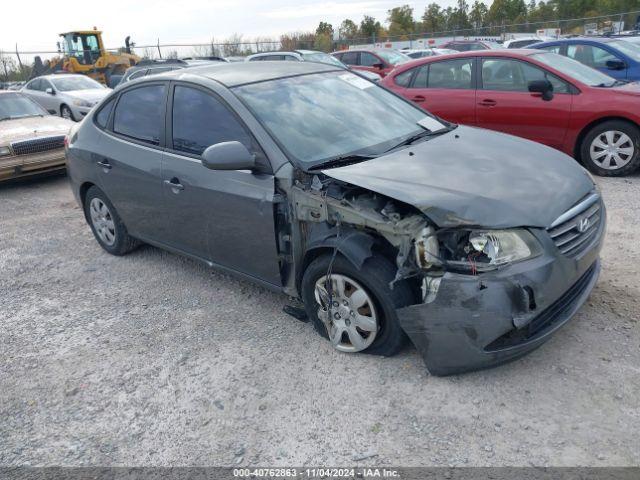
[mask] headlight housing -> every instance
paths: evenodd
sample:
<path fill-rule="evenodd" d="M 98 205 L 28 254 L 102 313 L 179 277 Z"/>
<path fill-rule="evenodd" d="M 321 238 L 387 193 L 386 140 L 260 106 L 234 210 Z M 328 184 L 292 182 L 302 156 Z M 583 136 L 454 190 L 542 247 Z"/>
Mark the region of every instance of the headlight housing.
<path fill-rule="evenodd" d="M 73 104 L 80 107 L 92 107 L 93 105 L 94 104 L 90 102 L 85 100 L 79 99 L 75 99 L 77 100 L 73 100 Z"/>
<path fill-rule="evenodd" d="M 11 152 L 8 146 L 0 146 L 0 157 L 5 156 L 11 155 Z"/>
<path fill-rule="evenodd" d="M 423 238 L 416 241 L 416 250 L 419 264 L 424 267 L 438 263 L 448 270 L 475 274 L 480 272 L 493 270 L 502 266 L 533 258 L 542 253 L 542 247 L 532 233 L 525 229 L 487 230 L 474 229 L 443 229 L 432 234 L 431 238 Z M 418 245 L 423 245 L 422 253 L 418 254 Z M 438 241 L 434 242 L 432 237 L 437 237 Z"/>

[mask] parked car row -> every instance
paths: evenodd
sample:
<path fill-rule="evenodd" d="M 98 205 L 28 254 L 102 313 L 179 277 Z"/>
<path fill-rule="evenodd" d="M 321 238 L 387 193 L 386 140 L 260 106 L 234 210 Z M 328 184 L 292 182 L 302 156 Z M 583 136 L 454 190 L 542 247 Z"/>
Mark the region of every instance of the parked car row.
<path fill-rule="evenodd" d="M 567 323 L 586 300 L 598 279 L 606 219 L 605 207 L 594 181 L 580 165 L 558 150 L 509 135 L 452 123 L 432 116 L 415 103 L 339 66 L 306 61 L 252 61 L 191 69 L 188 76 L 176 71 L 141 78 L 115 89 L 70 132 L 66 151 L 71 188 L 99 245 L 111 255 L 124 255 L 144 242 L 196 259 L 300 299 L 316 330 L 340 352 L 393 355 L 411 338 L 432 374 L 443 375 L 495 365 L 516 358 L 536 348 Z M 531 52 L 532 58 L 482 57 L 482 52 L 469 52 L 469 57 L 442 56 L 420 59 L 392 71 L 385 82 L 395 83 L 401 74 L 407 90 L 417 82 L 453 82 L 472 91 L 483 85 L 482 69 L 498 87 L 514 79 L 522 65 L 490 63 L 514 60 L 542 71 L 547 57 L 587 69 L 577 62 L 546 52 Z M 560 68 L 551 67 L 536 85 L 540 92 L 523 94 L 537 103 L 573 101 L 572 85 L 581 90 L 589 81 L 574 84 Z M 566 94 L 547 90 L 550 83 L 567 88 Z M 589 75 L 604 75 L 588 68 Z"/>

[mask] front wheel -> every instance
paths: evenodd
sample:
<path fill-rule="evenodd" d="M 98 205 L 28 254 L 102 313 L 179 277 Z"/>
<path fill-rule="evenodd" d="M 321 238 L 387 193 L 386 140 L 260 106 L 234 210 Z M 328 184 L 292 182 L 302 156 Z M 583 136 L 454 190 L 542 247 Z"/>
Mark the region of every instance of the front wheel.
<path fill-rule="evenodd" d="M 413 294 L 406 282 L 397 282 L 392 290 L 388 285 L 395 278 L 395 267 L 384 258 L 375 256 L 366 260 L 359 270 L 344 257 L 337 255 L 332 263 L 332 255 L 323 255 L 312 261 L 307 268 L 303 276 L 301 288 L 306 311 L 317 332 L 330 340 L 334 348 L 340 351 L 349 353 L 362 352 L 386 356 L 394 355 L 405 345 L 407 338 L 397 321 L 396 309 L 413 303 Z"/>
<path fill-rule="evenodd" d="M 75 119 L 73 113 L 69 107 L 65 105 L 64 104 L 61 108 L 60 113 L 61 117 L 67 119 L 74 121 L 75 121 Z"/>
<path fill-rule="evenodd" d="M 581 158 L 585 167 L 594 173 L 601 176 L 624 176 L 640 168 L 640 129 L 636 126 L 625 121 L 611 120 L 596 126 L 585 136 L 581 146 Z"/>

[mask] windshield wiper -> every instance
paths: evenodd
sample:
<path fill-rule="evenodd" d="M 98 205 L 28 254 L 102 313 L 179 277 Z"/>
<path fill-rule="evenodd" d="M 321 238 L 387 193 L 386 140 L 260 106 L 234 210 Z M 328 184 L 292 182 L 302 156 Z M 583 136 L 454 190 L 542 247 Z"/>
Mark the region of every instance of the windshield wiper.
<path fill-rule="evenodd" d="M 424 130 L 407 138 L 400 143 L 394 146 L 385 152 L 386 153 L 396 149 L 400 147 L 410 145 L 420 139 L 446 133 L 450 131 L 456 127 L 447 127 L 436 131 Z"/>
<path fill-rule="evenodd" d="M 377 158 L 377 155 L 352 154 L 343 155 L 334 157 L 320 163 L 313 165 L 309 170 L 316 170 L 326 168 L 330 168 L 342 165 L 346 163 L 354 163 L 372 159 Z"/>
<path fill-rule="evenodd" d="M 609 88 L 621 85 L 625 85 L 629 83 L 628 81 L 624 80 L 615 80 L 615 81 L 609 84 L 602 83 L 598 85 L 596 85 L 596 87 L 603 88 Z"/>

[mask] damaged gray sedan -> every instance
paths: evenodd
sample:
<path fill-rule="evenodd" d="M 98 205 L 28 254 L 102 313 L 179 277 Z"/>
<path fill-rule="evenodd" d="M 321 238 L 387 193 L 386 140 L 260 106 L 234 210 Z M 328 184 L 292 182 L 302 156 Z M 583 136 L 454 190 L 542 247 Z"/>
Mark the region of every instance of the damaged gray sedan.
<path fill-rule="evenodd" d="M 302 300 L 315 329 L 339 351 L 394 355 L 410 338 L 433 375 L 444 375 L 491 366 L 516 358 L 540 345 L 571 318 L 590 295 L 600 271 L 599 253 L 605 232 L 605 206 L 590 176 L 572 159 L 556 150 L 508 135 L 446 123 L 360 76 L 332 66 L 301 62 L 252 62 L 244 64 L 189 69 L 142 79 L 114 92 L 72 130 L 67 147 L 68 169 L 74 193 L 99 244 L 110 254 L 123 255 L 143 242 L 197 259 Z"/>

